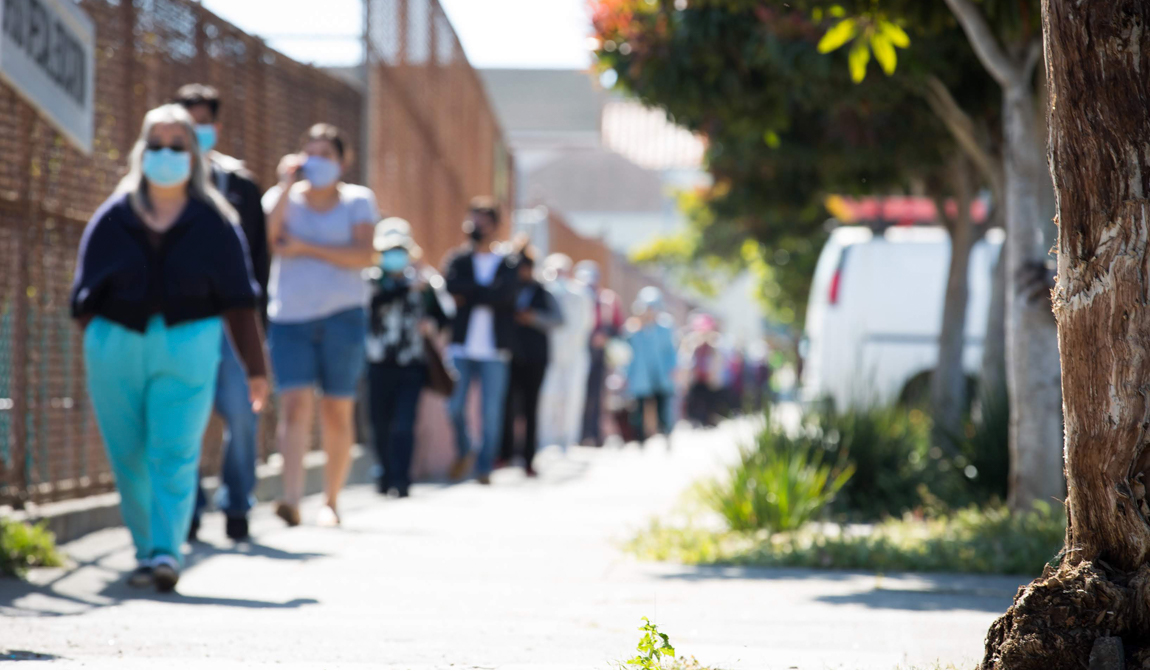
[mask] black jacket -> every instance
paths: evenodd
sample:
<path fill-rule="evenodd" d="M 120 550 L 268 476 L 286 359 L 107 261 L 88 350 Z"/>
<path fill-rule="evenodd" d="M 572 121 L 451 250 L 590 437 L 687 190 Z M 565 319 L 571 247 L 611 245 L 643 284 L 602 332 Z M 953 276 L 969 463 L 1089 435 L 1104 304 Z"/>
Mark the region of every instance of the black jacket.
<path fill-rule="evenodd" d="M 518 293 L 516 312 L 529 312 L 532 316 L 531 324 L 516 323 L 515 348 L 513 355 L 513 362 L 542 366 L 546 366 L 550 360 L 550 331 L 563 324 L 563 315 L 556 299 L 537 280 L 522 285 Z"/>
<path fill-rule="evenodd" d="M 266 325 L 267 290 L 270 272 L 270 255 L 267 237 L 266 216 L 261 203 L 262 192 L 251 174 L 240 161 L 225 155 L 213 154 L 212 169 L 212 180 L 236 210 L 240 218 L 240 223 L 248 245 L 253 272 L 261 290 L 260 306 L 262 319 Z"/>
<path fill-rule="evenodd" d="M 444 273 L 447 291 L 456 299 L 457 309 L 453 324 L 452 340 L 454 344 L 465 344 L 472 310 L 481 305 L 491 307 L 494 313 L 494 325 L 496 346 L 498 350 L 511 352 L 515 345 L 515 332 L 514 309 L 519 285 L 515 258 L 510 256 L 504 258 L 497 269 L 493 282 L 487 286 L 480 285 L 475 278 L 474 249 L 470 244 L 456 252 L 449 260 Z"/>
<path fill-rule="evenodd" d="M 211 205 L 191 199 L 178 220 L 161 235 L 158 248 L 151 243 L 146 227 L 131 207 L 127 195 L 112 196 L 93 216 L 82 235 L 71 296 L 71 311 L 74 318 L 101 316 L 132 330 L 145 333 L 149 317 L 161 313 L 168 326 L 220 315 L 226 310 L 256 307 L 259 290 L 250 269 L 250 260 L 243 234 L 239 226 L 229 223 Z"/>

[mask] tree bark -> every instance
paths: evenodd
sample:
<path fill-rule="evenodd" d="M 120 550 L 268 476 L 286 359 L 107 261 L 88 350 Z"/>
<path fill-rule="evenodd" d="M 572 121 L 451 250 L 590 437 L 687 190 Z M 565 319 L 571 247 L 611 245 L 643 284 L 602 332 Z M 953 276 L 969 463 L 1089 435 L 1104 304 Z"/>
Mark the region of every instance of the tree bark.
<path fill-rule="evenodd" d="M 1035 501 L 1060 500 L 1065 492 L 1063 483 L 1060 369 L 1056 324 L 1051 314 L 1049 298 L 1051 272 L 1047 266 L 1049 243 L 1043 236 L 1043 182 L 1049 178 L 1040 150 L 1041 144 L 1034 122 L 1034 97 L 1028 80 L 1004 90 L 1004 111 L 1007 238 L 1006 247 L 1006 341 L 1007 379 L 1011 411 L 1009 505 L 1016 511 L 1029 510 Z"/>
<path fill-rule="evenodd" d="M 1047 74 L 1051 92 L 1049 144 L 1058 222 L 1058 276 L 1053 299 L 1062 358 L 1068 527 L 1061 563 L 1019 592 L 1011 609 L 990 628 L 983 668 L 1088 668 L 1093 647 L 1109 637 L 1121 637 L 1130 669 L 1150 664 L 1150 508 L 1146 500 L 1146 475 L 1150 470 L 1150 273 L 1150 130 L 1145 113 L 1150 101 L 1150 5 L 1142 0 L 1083 2 L 1079 0 L 1043 0 Z"/>
<path fill-rule="evenodd" d="M 939 342 L 938 361 L 931 379 L 932 414 L 935 427 L 935 443 L 957 451 L 962 434 L 964 416 L 969 402 L 965 371 L 963 364 L 969 292 L 969 262 L 972 248 L 978 238 L 969 212 L 974 195 L 972 168 L 967 160 L 957 156 L 951 169 L 953 189 L 958 211 L 947 227 L 950 236 L 951 254 L 944 300 Z M 940 211 L 939 218 L 947 221 L 947 213 Z"/>

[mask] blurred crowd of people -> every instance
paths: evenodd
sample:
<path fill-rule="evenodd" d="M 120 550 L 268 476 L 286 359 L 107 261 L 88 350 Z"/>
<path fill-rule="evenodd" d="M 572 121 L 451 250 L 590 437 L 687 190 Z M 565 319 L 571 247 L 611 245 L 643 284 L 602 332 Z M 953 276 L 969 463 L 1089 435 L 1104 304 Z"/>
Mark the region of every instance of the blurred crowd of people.
<path fill-rule="evenodd" d="M 72 295 L 72 314 L 82 327 L 90 397 L 121 496 L 122 516 L 132 535 L 140 564 L 128 582 L 169 592 L 177 584 L 185 539 L 195 540 L 208 500 L 198 483 L 202 438 L 213 409 L 225 424 L 219 503 L 230 539 L 246 539 L 256 477 L 258 418 L 274 388 L 277 404 L 276 446 L 283 459 L 283 490 L 275 512 L 290 526 L 301 524 L 305 454 L 312 444 L 317 417 L 324 462 L 324 504 L 315 523 L 339 525 L 339 497 L 350 468 L 357 402 L 364 402 L 379 466 L 379 492 L 409 496 L 418 408 L 425 389 L 446 396 L 457 451 L 449 476 L 490 485 L 492 471 L 521 459 L 527 476 L 536 476 L 534 457 L 539 445 L 605 445 L 609 432 L 628 442 L 670 432 L 680 417 L 704 427 L 745 407 L 762 407 L 770 376 L 764 348 L 747 353 L 725 341 L 714 318 L 697 313 L 682 327 L 673 321 L 659 289 L 647 286 L 628 309 L 604 283 L 597 264 L 557 254 L 539 259 L 527 240 L 506 241 L 499 204 L 488 197 L 472 200 L 463 229 L 469 240 L 444 263 L 441 274 L 427 262 L 406 220 L 381 217 L 371 189 L 342 182 L 352 151 L 339 129 L 323 123 L 310 128 L 278 168 L 278 183 L 263 193 L 241 162 L 215 150 L 220 131 L 220 94 L 210 86 L 188 85 L 178 91 L 173 102 L 147 113 L 124 181 L 92 218 L 81 241 Z"/>

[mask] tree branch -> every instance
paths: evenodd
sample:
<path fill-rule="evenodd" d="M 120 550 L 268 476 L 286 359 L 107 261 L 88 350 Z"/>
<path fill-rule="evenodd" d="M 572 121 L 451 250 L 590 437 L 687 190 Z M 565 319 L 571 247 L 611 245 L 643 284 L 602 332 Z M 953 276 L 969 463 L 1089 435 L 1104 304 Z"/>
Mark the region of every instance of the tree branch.
<path fill-rule="evenodd" d="M 979 140 L 972 120 L 956 101 L 944 83 L 937 76 L 931 75 L 926 78 L 926 88 L 924 95 L 933 112 L 944 124 L 963 152 L 967 155 L 986 181 L 992 192 L 994 203 L 1003 202 L 1004 188 L 1004 178 L 1000 162 Z"/>
<path fill-rule="evenodd" d="M 995 80 L 1006 89 L 1016 85 L 1022 74 L 1003 49 L 978 7 L 970 0 L 946 0 L 947 4 L 963 28 L 976 54 L 983 65 Z"/>
<path fill-rule="evenodd" d="M 1043 54 L 1043 45 L 1041 37 L 1036 37 L 1028 43 L 1027 51 L 1021 73 L 1023 81 L 1029 82 L 1033 74 L 1034 70 Z"/>

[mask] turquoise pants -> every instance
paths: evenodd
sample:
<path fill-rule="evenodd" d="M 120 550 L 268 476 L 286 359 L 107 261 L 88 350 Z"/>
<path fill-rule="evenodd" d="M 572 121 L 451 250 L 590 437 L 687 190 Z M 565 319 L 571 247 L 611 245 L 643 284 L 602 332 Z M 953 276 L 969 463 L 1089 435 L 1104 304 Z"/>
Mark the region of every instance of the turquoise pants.
<path fill-rule="evenodd" d="M 188 532 L 196 497 L 201 441 L 211 412 L 220 357 L 221 319 L 213 318 L 168 327 L 159 315 L 153 317 L 142 334 L 99 317 L 90 323 L 83 338 L 89 394 L 121 497 L 121 516 L 132 535 L 138 560 L 145 561 L 162 554 L 181 559 L 181 547 Z"/>

